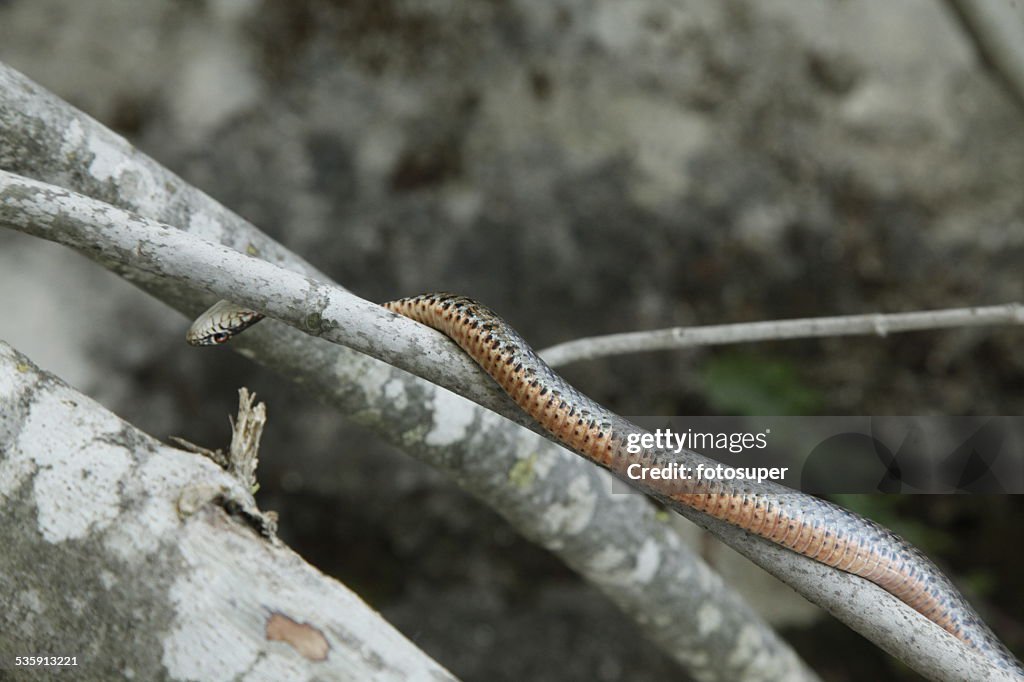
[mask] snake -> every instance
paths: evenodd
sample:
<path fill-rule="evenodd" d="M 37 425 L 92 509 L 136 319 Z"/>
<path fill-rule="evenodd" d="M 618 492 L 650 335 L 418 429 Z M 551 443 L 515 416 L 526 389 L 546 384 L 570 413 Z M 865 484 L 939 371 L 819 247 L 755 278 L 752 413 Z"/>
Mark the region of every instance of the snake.
<path fill-rule="evenodd" d="M 813 560 L 874 583 L 914 609 L 977 652 L 997 668 L 1024 677 L 1024 668 L 944 574 L 925 554 L 887 528 L 829 501 L 768 481 L 691 477 L 634 480 L 626 475 L 631 464 L 660 469 L 673 463 L 697 472 L 699 466 L 715 468 L 719 463 L 693 451 L 670 452 L 653 447 L 631 452 L 627 441 L 647 432 L 583 394 L 553 370 L 507 322 L 476 300 L 452 293 L 429 293 L 382 303 L 386 309 L 437 330 L 456 343 L 474 361 L 543 429 L 566 447 L 677 510 L 687 508 L 706 514 Z M 229 301 L 220 301 L 194 320 L 185 338 L 190 345 L 204 346 L 223 344 L 264 316 Z"/>

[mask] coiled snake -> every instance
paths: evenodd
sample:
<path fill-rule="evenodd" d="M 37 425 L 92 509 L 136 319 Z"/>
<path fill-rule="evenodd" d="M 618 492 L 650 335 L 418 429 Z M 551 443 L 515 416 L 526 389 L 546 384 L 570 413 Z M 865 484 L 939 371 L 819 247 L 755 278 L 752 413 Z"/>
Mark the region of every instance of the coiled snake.
<path fill-rule="evenodd" d="M 771 482 L 696 479 L 644 480 L 640 488 L 674 507 L 690 507 L 827 565 L 874 582 L 988 658 L 998 668 L 1024 676 L 1024 669 L 943 574 L 925 555 L 891 531 L 842 507 Z M 678 454 L 647 450 L 634 454 L 627 451 L 627 436 L 643 430 L 580 393 L 548 366 L 506 322 L 482 305 L 466 297 L 445 293 L 432 293 L 385 303 L 383 307 L 445 333 L 491 376 L 513 400 L 555 438 L 575 452 L 623 477 L 630 463 L 660 468 L 672 462 L 694 468 L 718 463 L 687 450 Z M 191 345 L 213 345 L 222 343 L 262 318 L 260 314 L 222 300 L 196 319 L 186 337 Z"/>

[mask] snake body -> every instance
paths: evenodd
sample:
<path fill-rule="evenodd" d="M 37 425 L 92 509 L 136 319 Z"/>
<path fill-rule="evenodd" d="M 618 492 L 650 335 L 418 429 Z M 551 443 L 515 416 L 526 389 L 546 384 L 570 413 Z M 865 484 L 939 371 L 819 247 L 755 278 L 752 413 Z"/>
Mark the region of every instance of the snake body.
<path fill-rule="evenodd" d="M 986 657 L 998 668 L 1024 676 L 1024 669 L 940 570 L 925 555 L 891 531 L 842 507 L 770 482 L 692 479 L 665 479 L 629 480 L 625 473 L 630 464 L 661 468 L 673 462 L 696 470 L 698 465 L 714 467 L 719 463 L 691 451 L 677 453 L 646 449 L 634 455 L 627 450 L 627 436 L 646 432 L 579 392 L 545 363 L 510 325 L 484 306 L 468 298 L 448 293 L 432 293 L 383 303 L 385 308 L 438 330 L 458 344 L 525 411 L 562 444 L 673 507 L 695 509 L 817 561 L 874 582 Z M 213 308 L 194 322 L 188 341 L 196 345 L 220 344 L 241 328 L 259 320 L 231 303 L 220 309 Z"/>

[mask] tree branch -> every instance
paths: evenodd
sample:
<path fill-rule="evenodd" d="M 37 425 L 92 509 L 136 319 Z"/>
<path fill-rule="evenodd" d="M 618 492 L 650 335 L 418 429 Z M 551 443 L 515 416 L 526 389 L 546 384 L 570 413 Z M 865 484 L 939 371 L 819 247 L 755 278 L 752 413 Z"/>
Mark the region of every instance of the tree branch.
<path fill-rule="evenodd" d="M 1024 308 L 1018 302 L 1003 305 L 888 314 L 872 314 L 795 319 L 692 327 L 679 327 L 581 338 L 549 347 L 538 353 L 553 367 L 601 357 L 642 352 L 714 345 L 774 340 L 830 337 L 871 334 L 883 337 L 891 333 L 977 326 L 1024 324 Z"/>
<path fill-rule="evenodd" d="M 366 340 L 365 335 L 389 336 L 389 324 L 409 321 L 377 312 L 380 308 L 342 291 L 149 220 L 70 192 L 7 174 L 0 174 L 0 224 L 93 253 L 96 258 L 158 278 L 170 278 L 233 300 L 302 328 L 315 317 L 314 331 L 327 339 L 351 343 L 379 357 L 391 357 L 407 366 L 420 367 L 423 363 L 411 363 L 401 355 L 417 348 L 395 339 L 378 347 Z M 691 511 L 686 515 L 858 631 L 923 674 L 938 680 L 974 679 L 979 680 L 1014 679 L 990 666 L 982 657 L 902 602 L 870 583 L 852 577 Z M 591 516 L 593 499 L 576 500 L 574 512 Z M 463 422 L 460 431 L 466 431 L 472 423 Z M 430 374 L 445 375 L 435 367 Z M 448 435 L 437 435 L 442 444 Z"/>
<path fill-rule="evenodd" d="M 554 552 L 638 621 L 644 631 L 698 680 L 816 679 L 787 645 L 656 516 L 646 497 L 611 495 L 599 471 L 568 452 L 439 387 L 349 349 L 322 342 L 281 324 L 266 322 L 232 342 L 233 349 L 301 384 L 304 390 L 326 402 L 403 451 L 449 473 L 458 484 L 506 517 L 520 532 Z M 0 167 L 59 184 L 183 229 L 319 279 L 315 269 L 240 218 L 139 152 L 114 133 L 0 63 Z M 142 288 L 192 317 L 210 303 L 174 281 L 147 279 L 140 273 L 124 273 Z M 708 628 L 692 615 L 708 610 L 721 617 L 719 628 Z M 573 519 L 572 523 L 552 523 L 551 518 Z"/>
<path fill-rule="evenodd" d="M 232 300 L 300 330 L 373 357 L 442 386 L 517 421 L 529 424 L 529 420 L 477 365 L 443 335 L 336 286 L 331 285 L 74 192 L 0 170 L 0 222 L 11 228 L 74 248 L 139 284 L 151 284 L 158 280 L 175 282 L 180 291 L 200 292 Z"/>
<path fill-rule="evenodd" d="M 77 670 L 89 679 L 164 679 L 219 680 L 241 678 L 281 679 L 452 680 L 451 674 L 424 654 L 343 585 L 322 575 L 287 548 L 253 533 L 251 519 L 259 513 L 246 486 L 208 460 L 161 444 L 38 368 L 7 344 L 0 341 L 0 545 L 0 582 L 8 599 L 0 619 L 0 670 L 15 667 L 14 656 L 42 655 L 77 656 Z"/>

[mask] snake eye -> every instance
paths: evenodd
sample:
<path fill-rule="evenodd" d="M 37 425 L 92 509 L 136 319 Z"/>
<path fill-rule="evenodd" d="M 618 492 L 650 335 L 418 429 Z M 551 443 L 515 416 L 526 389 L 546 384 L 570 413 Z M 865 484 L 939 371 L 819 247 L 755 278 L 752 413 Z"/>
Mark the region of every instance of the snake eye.
<path fill-rule="evenodd" d="M 226 332 L 217 332 L 211 336 L 214 343 L 218 344 L 222 344 L 226 342 L 231 336 Z"/>

